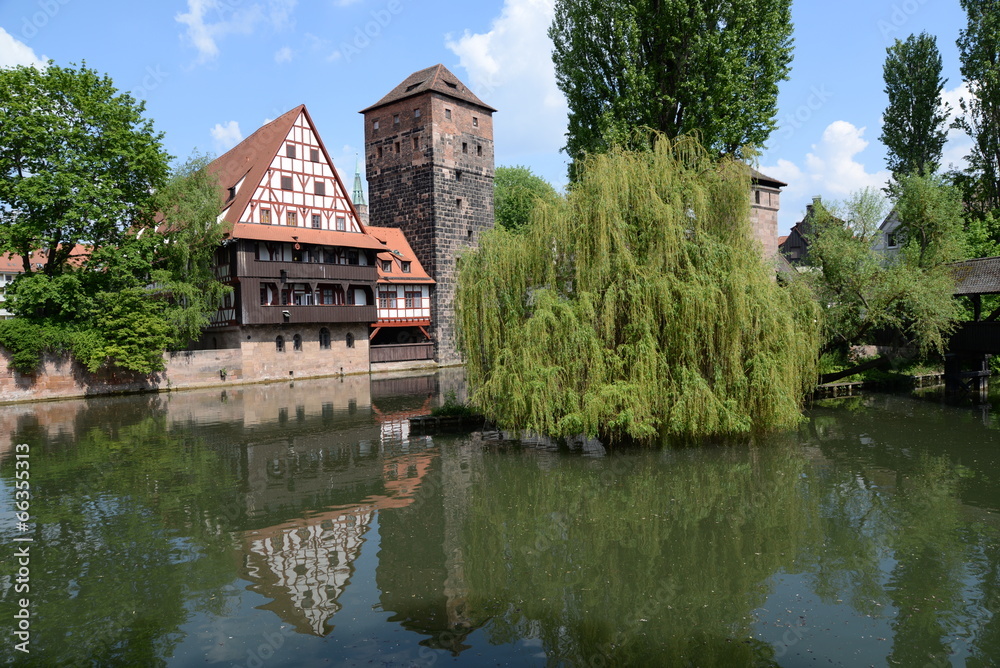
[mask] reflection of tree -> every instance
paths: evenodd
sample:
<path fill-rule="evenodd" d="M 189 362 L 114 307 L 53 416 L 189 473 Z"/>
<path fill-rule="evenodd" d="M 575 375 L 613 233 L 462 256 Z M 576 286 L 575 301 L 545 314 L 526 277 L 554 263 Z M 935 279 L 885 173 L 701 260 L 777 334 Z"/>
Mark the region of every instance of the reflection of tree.
<path fill-rule="evenodd" d="M 464 536 L 471 611 L 493 617 L 490 627 L 493 642 L 509 642 L 522 637 L 539 637 L 552 664 L 591 665 L 592 660 L 606 660 L 615 665 L 768 665 L 773 657 L 773 648 L 750 638 L 754 621 L 752 611 L 765 601 L 769 577 L 792 566 L 814 510 L 801 496 L 798 481 L 806 462 L 794 448 L 780 446 L 670 454 L 668 462 L 625 456 L 598 461 L 562 458 L 552 470 L 542 471 L 531 454 L 495 453 L 485 456 L 479 485 L 474 488 Z"/>
<path fill-rule="evenodd" d="M 194 609 L 224 615 L 225 611 L 210 595 L 231 578 L 227 534 L 217 531 L 210 520 L 219 508 L 234 501 L 233 490 L 216 455 L 195 440 L 167 433 L 163 418 L 147 418 L 131 426 L 116 426 L 112 434 L 96 428 L 85 433 L 74 446 L 46 448 L 31 459 L 32 521 L 35 528 L 31 552 L 32 653 L 28 658 L 37 665 L 162 665 L 181 638 L 179 628 Z M 0 605 L 0 615 L 11 620 L 14 601 L 7 597 Z M 5 643 L 0 659 L 13 659 L 11 644 Z M 4 563 L 4 574 L 11 573 L 11 565 Z M 9 480 L 11 468 L 5 465 L 4 474 Z M 8 533 L 3 543 L 13 544 Z"/>
<path fill-rule="evenodd" d="M 816 590 L 821 596 L 848 599 L 857 611 L 875 616 L 892 614 L 893 644 L 888 660 L 894 665 L 947 665 L 958 637 L 971 636 L 971 644 L 982 657 L 995 657 L 1000 633 L 992 621 L 1000 611 L 1000 589 L 996 573 L 1000 571 L 1000 554 L 994 548 L 1000 537 L 995 524 L 969 521 L 977 512 L 973 506 L 986 502 L 996 508 L 997 488 L 989 462 L 997 461 L 996 441 L 971 413 L 891 398 L 873 397 L 856 403 L 850 414 L 818 409 L 810 419 L 814 427 L 802 436 L 820 446 L 827 464 L 827 481 L 814 486 L 821 493 L 825 543 L 809 557 L 816 562 Z M 982 588 L 976 603 L 966 602 L 970 591 Z M 976 461 L 976 472 L 964 467 L 962 461 Z M 899 424 L 907 424 L 905 438 L 900 438 Z M 892 604 L 875 611 L 871 605 Z M 969 665 L 992 665 L 991 658 L 982 663 Z"/>

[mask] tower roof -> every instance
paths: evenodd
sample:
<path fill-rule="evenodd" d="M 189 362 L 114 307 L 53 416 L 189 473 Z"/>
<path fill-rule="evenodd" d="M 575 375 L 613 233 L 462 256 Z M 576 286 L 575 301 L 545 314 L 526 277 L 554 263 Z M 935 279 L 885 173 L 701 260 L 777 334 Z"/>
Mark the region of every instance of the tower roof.
<path fill-rule="evenodd" d="M 356 160 L 356 168 L 353 187 L 352 198 L 352 202 L 355 207 L 366 206 L 363 187 L 362 177 L 361 177 L 359 164 Z"/>
<path fill-rule="evenodd" d="M 435 92 L 462 101 L 472 104 L 492 113 L 498 110 L 484 103 L 441 63 L 432 67 L 421 70 L 412 74 L 389 93 L 376 103 L 364 109 L 359 113 L 365 113 L 387 105 L 393 103 L 428 92 Z"/>

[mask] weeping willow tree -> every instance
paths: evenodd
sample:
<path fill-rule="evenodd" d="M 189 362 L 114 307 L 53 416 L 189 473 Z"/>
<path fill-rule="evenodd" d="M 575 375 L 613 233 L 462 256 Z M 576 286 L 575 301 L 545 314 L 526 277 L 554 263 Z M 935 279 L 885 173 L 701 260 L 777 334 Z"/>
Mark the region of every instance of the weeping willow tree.
<path fill-rule="evenodd" d="M 618 150 L 588 158 L 565 204 L 540 204 L 528 232 L 517 236 L 499 229 L 485 235 L 478 250 L 462 259 L 456 308 L 473 401 L 504 428 L 525 429 L 555 437 L 598 435 L 604 443 L 635 442 L 653 445 L 669 438 L 741 433 L 796 424 L 803 393 L 813 385 L 819 340 L 815 302 L 803 290 L 780 287 L 750 230 L 750 174 L 746 165 L 732 160 L 713 161 L 693 139 L 660 139 L 652 151 L 635 153 Z"/>

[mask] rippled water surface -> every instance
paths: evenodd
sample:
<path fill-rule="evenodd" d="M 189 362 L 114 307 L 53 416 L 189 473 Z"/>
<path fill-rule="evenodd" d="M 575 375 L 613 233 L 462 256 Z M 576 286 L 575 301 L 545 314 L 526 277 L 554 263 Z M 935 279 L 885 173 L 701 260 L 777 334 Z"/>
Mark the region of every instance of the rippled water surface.
<path fill-rule="evenodd" d="M 933 400 L 878 395 L 814 407 L 800 429 L 750 443 L 608 454 L 599 449 L 561 450 L 501 441 L 493 434 L 412 436 L 406 418 L 428 412 L 450 390 L 464 391 L 460 371 L 434 375 L 371 380 L 361 377 L 154 395 L 0 407 L 0 627 L 3 637 L 0 661 L 26 665 L 173 666 L 473 666 L 506 665 L 624 666 L 993 665 L 1000 652 L 1000 422 L 989 409 L 947 407 Z M 19 443 L 29 447 L 30 520 L 20 527 L 14 509 Z M 22 597 L 30 600 L 30 654 L 19 653 L 14 632 Z M 30 554 L 27 578 L 19 577 L 16 549 Z"/>

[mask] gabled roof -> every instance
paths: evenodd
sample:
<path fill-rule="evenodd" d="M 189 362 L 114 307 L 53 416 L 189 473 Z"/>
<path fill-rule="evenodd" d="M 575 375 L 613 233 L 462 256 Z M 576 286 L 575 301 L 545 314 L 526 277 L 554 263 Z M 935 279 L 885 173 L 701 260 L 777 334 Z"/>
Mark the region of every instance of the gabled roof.
<path fill-rule="evenodd" d="M 0 273 L 23 273 L 24 271 L 22 256 L 11 253 L 6 254 L 0 254 Z M 72 266 L 80 266 L 89 254 L 89 247 L 78 244 L 75 244 L 71 253 L 68 264 Z M 33 269 L 37 269 L 47 263 L 48 259 L 48 253 L 42 249 L 31 254 L 30 259 Z"/>
<path fill-rule="evenodd" d="M 305 110 L 305 105 L 299 105 L 258 129 L 248 137 L 208 165 L 207 170 L 217 177 L 220 187 L 224 189 L 223 193 L 226 207 L 224 218 L 227 223 L 234 224 L 239 222 L 239 217 L 247 208 L 255 192 L 256 186 L 260 183 L 300 114 Z M 246 186 L 239 189 L 234 200 L 228 200 L 228 190 L 242 180 L 246 179 Z"/>
<path fill-rule="evenodd" d="M 304 115 L 336 180 L 341 191 L 347 191 L 306 106 L 301 104 L 258 129 L 232 149 L 209 164 L 207 170 L 217 177 L 224 196 L 223 220 L 231 226 L 227 237 L 277 241 L 292 241 L 292 236 L 305 243 L 351 246 L 361 248 L 378 248 L 377 243 L 365 238 L 365 228 L 353 204 L 348 201 L 362 234 L 338 232 L 300 227 L 274 226 L 240 223 L 240 216 L 245 211 L 274 159 L 282 149 L 285 140 L 300 115 Z M 243 186 L 237 189 L 235 199 L 228 200 L 229 189 L 237 185 L 243 179 Z"/>
<path fill-rule="evenodd" d="M 429 92 L 434 92 L 475 105 L 492 113 L 498 111 L 484 103 L 453 74 L 441 64 L 413 73 L 389 93 L 376 103 L 364 109 L 359 113 L 364 113 L 402 100 Z"/>
<path fill-rule="evenodd" d="M 378 267 L 379 283 L 413 283 L 432 284 L 436 282 L 429 277 L 409 245 L 402 230 L 396 228 L 378 227 L 368 226 L 367 232 L 384 244 L 383 252 L 378 254 L 380 259 L 389 259 L 407 261 L 411 262 L 410 272 L 403 274 L 397 261 L 393 261 L 393 270 L 389 272 L 383 271 L 380 262 Z"/>

